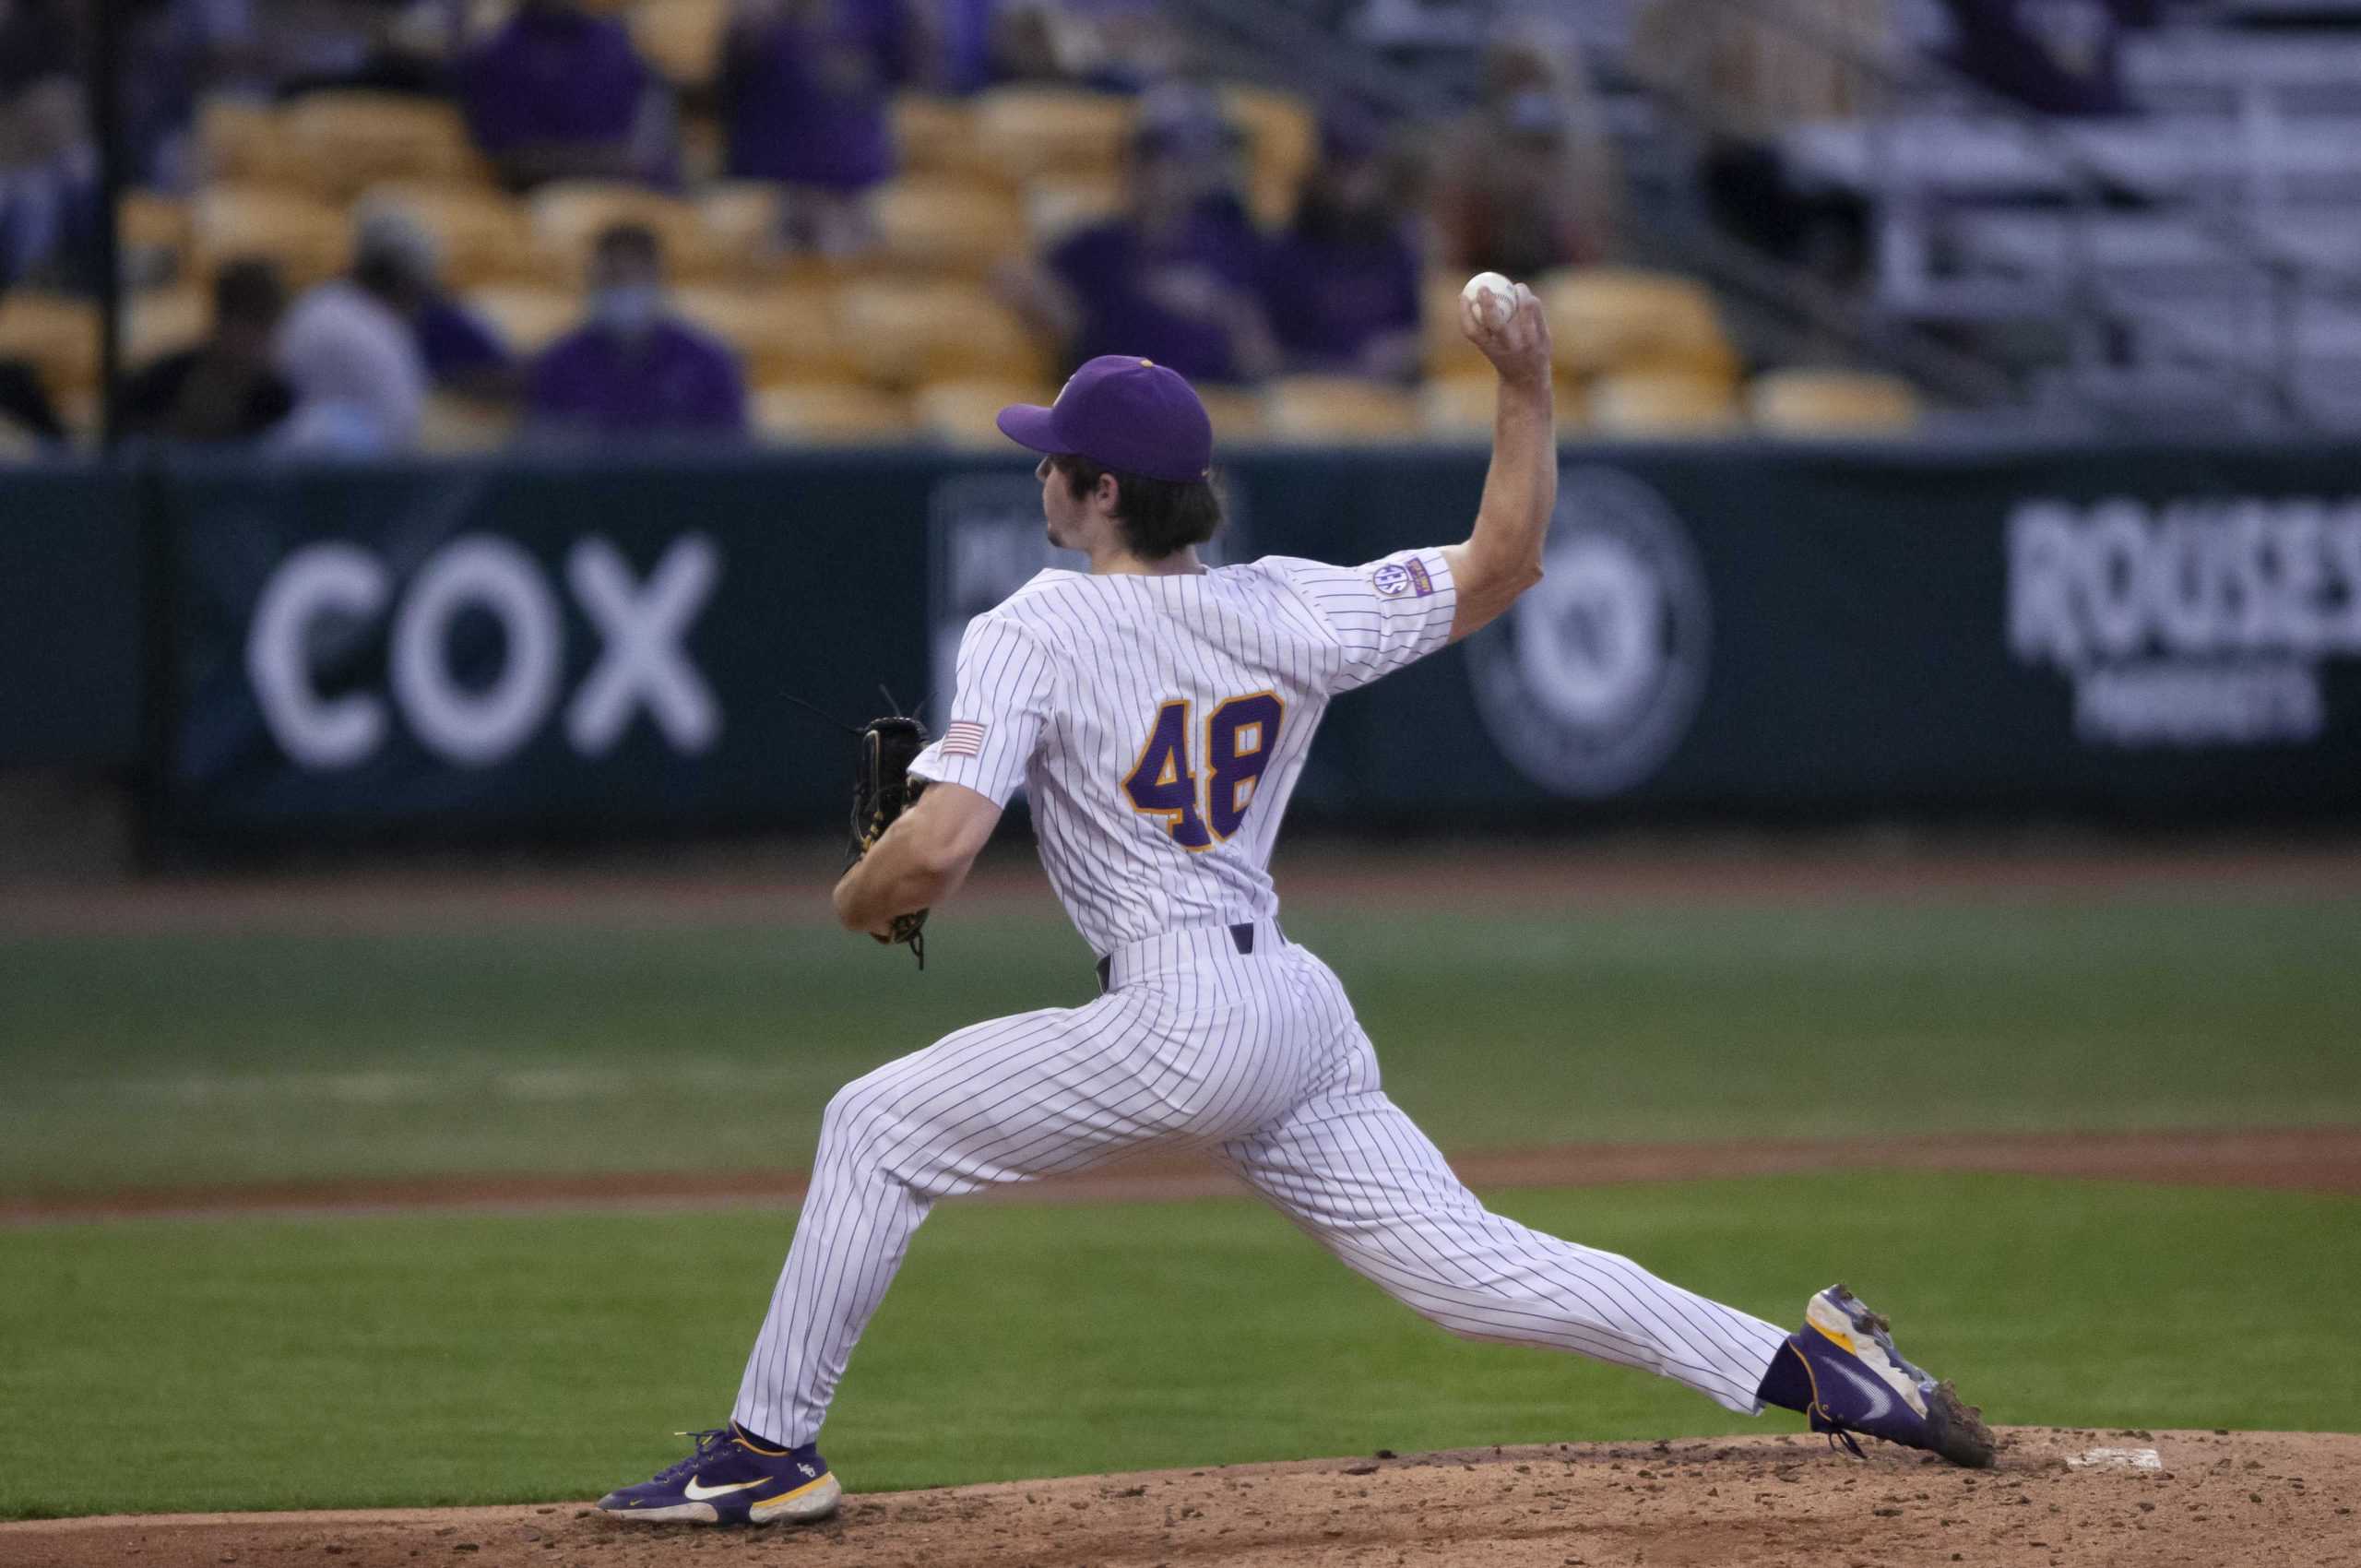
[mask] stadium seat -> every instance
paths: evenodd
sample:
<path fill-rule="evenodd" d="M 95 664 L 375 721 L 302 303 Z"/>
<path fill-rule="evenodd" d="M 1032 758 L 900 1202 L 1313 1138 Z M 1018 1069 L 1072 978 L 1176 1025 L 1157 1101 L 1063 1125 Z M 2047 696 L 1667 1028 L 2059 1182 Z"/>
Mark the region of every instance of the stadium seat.
<path fill-rule="evenodd" d="M 203 179 L 211 182 L 289 183 L 297 179 L 299 157 L 282 129 L 279 111 L 268 103 L 244 98 L 216 94 L 203 99 L 196 115 L 196 140 Z"/>
<path fill-rule="evenodd" d="M 507 404 L 436 392 L 425 399 L 419 437 L 421 449 L 434 453 L 473 453 L 496 449 L 511 440 L 518 425 L 518 414 Z"/>
<path fill-rule="evenodd" d="M 170 258 L 172 270 L 176 272 L 184 267 L 192 227 L 192 213 L 188 202 L 150 191 L 130 191 L 123 196 L 119 208 L 120 236 L 125 248 Z"/>
<path fill-rule="evenodd" d="M 1254 390 L 1210 384 L 1195 387 L 1201 401 L 1206 409 L 1216 439 L 1217 458 L 1222 445 L 1230 442 L 1252 443 L 1264 439 L 1265 422 L 1262 395 Z"/>
<path fill-rule="evenodd" d="M 100 312 L 94 303 L 73 297 L 23 289 L 0 297 L 0 358 L 18 358 L 30 362 L 50 393 L 56 397 L 96 386 L 101 378 Z"/>
<path fill-rule="evenodd" d="M 1119 169 L 1134 110 L 1131 99 L 1068 88 L 1012 85 L 991 89 L 979 96 L 976 112 L 976 142 L 992 166 L 1011 180 L 1024 181 L 1047 172 L 1111 172 Z"/>
<path fill-rule="evenodd" d="M 126 370 L 135 370 L 161 356 L 193 345 L 207 334 L 211 321 L 211 307 L 208 288 L 194 284 L 135 295 L 127 303 L 122 359 Z"/>
<path fill-rule="evenodd" d="M 1592 385 L 1587 412 L 1592 425 L 1603 434 L 1670 437 L 1705 436 L 1730 434 L 1740 427 L 1739 412 L 1727 378 L 1709 372 L 1672 369 L 1646 369 L 1604 374 Z"/>
<path fill-rule="evenodd" d="M 1399 387 L 1352 377 L 1312 375 L 1281 377 L 1266 386 L 1264 395 L 1264 430 L 1272 439 L 1293 443 L 1316 444 L 1397 441 L 1416 436 L 1420 422 L 1417 398 Z"/>
<path fill-rule="evenodd" d="M 1922 414 L 1918 396 L 1909 383 L 1895 376 L 1869 373 L 1797 368 L 1758 374 L 1746 388 L 1748 414 L 1757 428 L 1772 434 L 1805 435 L 1835 434 L 1891 434 L 1908 431 Z"/>
<path fill-rule="evenodd" d="M 1048 374 L 1047 358 L 1014 313 L 978 285 L 957 282 L 860 279 L 841 290 L 839 323 L 865 375 L 887 386 L 908 386 L 927 381 L 980 375 L 1042 380 Z"/>
<path fill-rule="evenodd" d="M 986 278 L 1001 263 L 1026 253 L 1029 239 L 1024 212 L 1017 199 L 1002 189 L 949 177 L 908 177 L 883 185 L 870 195 L 870 208 L 876 227 L 875 244 L 864 261 L 914 272 Z"/>
<path fill-rule="evenodd" d="M 689 285 L 672 291 L 673 306 L 683 317 L 729 342 L 744 360 L 748 380 L 755 384 L 859 379 L 861 369 L 838 328 L 834 291 L 825 287 L 774 287 L 745 289 L 717 285 Z"/>
<path fill-rule="evenodd" d="M 579 291 L 517 284 L 481 287 L 465 293 L 464 303 L 485 319 L 515 353 L 532 355 L 583 322 L 587 301 Z"/>
<path fill-rule="evenodd" d="M 1613 267 L 1592 267 L 1548 275 L 1535 287 L 1551 324 L 1555 359 L 1560 369 L 1574 374 L 1647 369 L 1688 369 L 1733 375 L 1738 362 L 1709 291 L 1692 280 L 1674 275 Z"/>
<path fill-rule="evenodd" d="M 555 181 L 538 189 L 527 199 L 533 227 L 550 260 L 569 277 L 579 277 L 586 267 L 598 233 L 612 223 L 629 221 L 642 223 L 658 235 L 668 276 L 677 279 L 709 277 L 729 270 L 730 259 L 709 232 L 694 203 L 623 182 Z"/>
<path fill-rule="evenodd" d="M 1220 89 L 1219 101 L 1223 114 L 1246 136 L 1250 157 L 1249 202 L 1258 220 L 1273 227 L 1283 223 L 1291 216 L 1303 179 L 1318 159 L 1318 120 L 1310 105 L 1294 94 L 1275 89 L 1231 83 Z"/>
<path fill-rule="evenodd" d="M 1432 438 L 1457 440 L 1488 439 L 1492 432 L 1496 401 L 1497 376 L 1489 371 L 1431 377 L 1420 386 L 1418 396 L 1421 430 Z"/>
<path fill-rule="evenodd" d="M 290 291 L 300 291 L 341 272 L 349 263 L 351 235 L 347 217 L 340 208 L 292 190 L 246 184 L 218 184 L 206 187 L 197 197 L 193 210 L 194 264 L 197 275 L 210 278 L 226 261 L 246 255 L 263 255 L 276 262 Z"/>
<path fill-rule="evenodd" d="M 1123 208 L 1124 195 L 1121 178 L 1110 172 L 1092 173 L 1052 173 L 1037 176 L 1025 184 L 1023 200 L 1026 227 L 1035 248 L 1047 249 L 1074 230 L 1114 217 Z"/>
<path fill-rule="evenodd" d="M 753 398 L 753 421 L 759 434 L 775 445 L 831 445 L 901 441 L 909 438 L 911 424 L 909 410 L 904 399 L 866 385 L 842 382 L 774 384 L 761 388 Z"/>
<path fill-rule="evenodd" d="M 468 289 L 495 282 L 543 280 L 550 276 L 552 266 L 535 245 L 533 228 L 520 205 L 495 187 L 402 181 L 373 184 L 362 194 L 361 205 L 365 208 L 382 206 L 409 214 L 434 238 L 441 252 L 444 282 L 454 289 Z"/>
<path fill-rule="evenodd" d="M 698 89 L 708 85 L 717 74 L 730 7 L 729 0 L 641 0 L 628 14 L 628 26 L 636 48 L 648 64 L 677 88 Z"/>
<path fill-rule="evenodd" d="M 283 135 L 295 154 L 305 187 L 324 196 L 345 200 L 373 184 L 388 179 L 487 183 L 490 172 L 470 140 L 463 117 L 455 103 L 418 96 L 370 91 L 318 91 L 295 100 L 279 115 Z"/>
<path fill-rule="evenodd" d="M 1422 432 L 1436 439 L 1489 441 L 1493 431 L 1499 377 L 1488 365 L 1483 369 L 1429 378 L 1420 387 L 1418 395 Z M 1560 431 L 1581 429 L 1586 422 L 1586 394 L 1579 384 L 1559 377 L 1555 388 L 1556 424 Z"/>
<path fill-rule="evenodd" d="M 1478 372 L 1489 373 L 1489 364 L 1478 349 L 1464 335 L 1459 319 L 1459 297 L 1465 279 L 1431 279 L 1423 285 L 1421 315 L 1422 366 L 1429 377 L 1444 377 Z"/>
<path fill-rule="evenodd" d="M 1011 184 L 990 159 L 979 142 L 976 109 L 967 101 L 905 90 L 893 97 L 889 113 L 899 170 L 906 174 L 944 174 Z"/>
<path fill-rule="evenodd" d="M 1057 388 L 1038 382 L 978 376 L 931 382 L 918 388 L 910 401 L 919 428 L 924 433 L 955 446 L 1014 450 L 996 426 L 998 410 L 1013 403 L 1048 404 L 1056 395 Z"/>
<path fill-rule="evenodd" d="M 709 243 L 732 261 L 727 269 L 750 278 L 775 267 L 782 255 L 784 244 L 784 196 L 777 184 L 757 181 L 723 181 L 704 187 L 693 198 Z"/>

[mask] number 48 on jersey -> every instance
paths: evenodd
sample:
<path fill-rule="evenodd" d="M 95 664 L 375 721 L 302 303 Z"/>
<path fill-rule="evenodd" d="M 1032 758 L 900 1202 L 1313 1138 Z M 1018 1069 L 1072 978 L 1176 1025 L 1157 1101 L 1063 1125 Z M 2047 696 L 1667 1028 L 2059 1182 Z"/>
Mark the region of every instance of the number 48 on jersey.
<path fill-rule="evenodd" d="M 1260 781 L 1274 757 L 1285 705 L 1268 691 L 1225 700 L 1214 707 L 1205 719 L 1202 779 L 1190 756 L 1192 703 L 1181 698 L 1163 703 L 1124 789 L 1135 811 L 1164 816 L 1170 838 L 1186 849 L 1198 851 L 1234 835 L 1243 823 Z"/>

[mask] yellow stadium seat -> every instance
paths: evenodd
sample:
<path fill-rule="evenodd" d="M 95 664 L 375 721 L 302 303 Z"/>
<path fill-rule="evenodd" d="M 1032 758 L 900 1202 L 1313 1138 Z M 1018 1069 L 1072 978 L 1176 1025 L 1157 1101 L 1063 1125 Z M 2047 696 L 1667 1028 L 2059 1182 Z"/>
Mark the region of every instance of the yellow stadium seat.
<path fill-rule="evenodd" d="M 1422 431 L 1431 438 L 1450 440 L 1489 440 L 1493 430 L 1498 384 L 1497 374 L 1488 366 L 1480 371 L 1465 371 L 1428 379 L 1418 390 Z M 1586 394 L 1579 385 L 1560 377 L 1555 386 L 1556 424 L 1560 430 L 1579 429 L 1586 422 Z"/>
<path fill-rule="evenodd" d="M 341 90 L 311 93 L 295 101 L 280 114 L 284 134 L 302 163 L 306 184 L 324 195 L 347 199 L 372 184 L 389 179 L 480 183 L 489 180 L 489 169 L 472 144 L 459 109 L 449 101 L 396 93 Z"/>
<path fill-rule="evenodd" d="M 190 240 L 192 218 L 188 202 L 148 191 L 126 192 L 119 207 L 121 241 L 128 247 L 168 254 L 176 259 L 184 256 Z"/>
<path fill-rule="evenodd" d="M 419 441 L 423 450 L 435 453 L 472 453 L 495 449 L 508 443 L 519 423 L 516 410 L 503 403 L 445 393 L 433 393 L 426 399 L 422 411 Z"/>
<path fill-rule="evenodd" d="M 968 101 L 905 90 L 896 95 L 890 105 L 890 122 L 900 170 L 908 174 L 943 174 L 1008 183 L 980 145 L 976 110 Z"/>
<path fill-rule="evenodd" d="M 1232 83 L 1219 91 L 1222 114 L 1244 134 L 1249 152 L 1248 197 L 1256 218 L 1267 225 L 1280 224 L 1291 214 L 1303 180 L 1318 158 L 1317 117 L 1309 104 L 1295 95 L 1279 89 Z"/>
<path fill-rule="evenodd" d="M 711 82 L 717 74 L 730 0 L 640 0 L 628 15 L 628 27 L 637 49 L 649 65 L 677 87 L 700 88 Z"/>
<path fill-rule="evenodd" d="M 977 143 L 991 165 L 1010 179 L 1021 181 L 1051 172 L 1111 172 L 1119 167 L 1134 113 L 1132 100 L 1069 88 L 1013 85 L 991 89 L 979 96 L 976 112 Z"/>
<path fill-rule="evenodd" d="M 1674 275 L 1616 267 L 1590 267 L 1552 274 L 1535 285 L 1552 328 L 1554 356 L 1560 370 L 1577 374 L 1655 368 L 1682 368 L 1733 375 L 1738 364 L 1710 291 L 1695 281 Z"/>
<path fill-rule="evenodd" d="M 1758 374 L 1747 387 L 1748 412 L 1756 427 L 1774 434 L 1896 434 L 1915 427 L 1922 412 L 1919 398 L 1911 384 L 1892 375 L 1837 370 L 1796 368 Z"/>
<path fill-rule="evenodd" d="M 587 301 L 579 291 L 529 285 L 511 284 L 481 287 L 464 295 L 464 303 L 484 318 L 513 351 L 530 356 L 583 323 Z"/>
<path fill-rule="evenodd" d="M 978 285 L 957 282 L 860 279 L 841 290 L 839 324 L 864 374 L 882 384 L 907 386 L 928 381 L 983 374 L 1038 380 L 1047 376 L 1047 359 L 1014 313 Z"/>
<path fill-rule="evenodd" d="M 730 259 L 709 232 L 694 203 L 626 183 L 597 181 L 560 181 L 536 189 L 528 201 L 532 225 L 552 263 L 578 278 L 587 264 L 599 233 L 611 224 L 627 221 L 640 223 L 654 232 L 661 244 L 667 275 L 676 279 L 704 278 L 729 270 Z"/>
<path fill-rule="evenodd" d="M 730 343 L 745 362 L 748 379 L 755 385 L 859 378 L 860 367 L 837 326 L 835 293 L 829 287 L 778 286 L 751 289 L 715 285 L 689 285 L 672 291 L 672 306 L 682 316 Z"/>
<path fill-rule="evenodd" d="M 351 232 L 345 214 L 334 206 L 291 190 L 243 184 L 216 184 L 201 191 L 194 207 L 194 264 L 198 274 L 209 277 L 229 260 L 251 255 L 274 260 L 290 290 L 300 291 L 341 272 L 350 262 Z"/>
<path fill-rule="evenodd" d="M 1489 371 L 1429 378 L 1421 386 L 1418 393 L 1421 430 L 1431 437 L 1458 440 L 1489 439 L 1492 431 L 1497 396 L 1498 377 Z"/>
<path fill-rule="evenodd" d="M 126 368 L 135 370 L 161 356 L 192 346 L 208 334 L 211 321 L 211 306 L 208 289 L 191 285 L 135 295 L 127 303 L 123 356 Z"/>
<path fill-rule="evenodd" d="M 1327 444 L 1398 441 L 1416 436 L 1420 419 L 1417 398 L 1399 387 L 1353 377 L 1313 375 L 1281 377 L 1265 386 L 1264 398 L 1266 434 L 1274 439 L 1291 443 Z"/>
<path fill-rule="evenodd" d="M 1026 250 L 1029 239 L 1024 212 L 1017 199 L 1000 188 L 939 176 L 895 180 L 872 193 L 869 205 L 875 226 L 875 244 L 866 261 L 918 272 L 980 278 Z"/>
<path fill-rule="evenodd" d="M 911 431 L 910 412 L 904 399 L 858 382 L 776 383 L 760 388 L 752 399 L 754 427 L 765 439 L 776 445 L 838 445 L 907 440 Z"/>
<path fill-rule="evenodd" d="M 1674 369 L 1649 369 L 1604 374 L 1592 384 L 1588 410 L 1591 424 L 1602 434 L 1669 437 L 1706 436 L 1731 434 L 1740 428 L 1739 413 L 1728 378 L 1713 373 Z"/>
<path fill-rule="evenodd" d="M 1047 404 L 1053 399 L 1058 389 L 1043 383 L 979 376 L 931 382 L 916 389 L 910 401 L 919 430 L 942 441 L 963 447 L 1005 448 L 1008 441 L 997 429 L 996 417 L 1001 409 L 1015 403 Z"/>
<path fill-rule="evenodd" d="M 32 291 L 17 291 L 0 299 L 0 357 L 28 361 L 53 397 L 90 388 L 101 381 L 100 315 L 96 304 L 77 298 Z"/>
<path fill-rule="evenodd" d="M 1125 202 L 1121 178 L 1110 172 L 1081 173 L 1052 173 L 1037 176 L 1025 184 L 1023 199 L 1026 227 L 1036 248 L 1048 248 L 1076 229 L 1106 220 L 1120 213 Z"/>
<path fill-rule="evenodd" d="M 1216 444 L 1217 456 L 1223 443 L 1260 441 L 1264 435 L 1265 424 L 1262 394 L 1249 389 L 1214 385 L 1195 388 L 1209 416 Z"/>
<path fill-rule="evenodd" d="M 541 280 L 552 269 L 535 244 L 533 230 L 519 203 L 494 187 L 419 182 L 389 182 L 370 186 L 360 198 L 362 208 L 384 207 L 409 214 L 434 238 L 441 253 L 443 282 L 455 289 L 466 289 L 496 282 Z"/>
<path fill-rule="evenodd" d="M 709 243 L 732 261 L 728 269 L 751 277 L 775 266 L 782 256 L 784 243 L 784 197 L 777 184 L 756 181 L 729 181 L 712 184 L 697 193 L 694 200 Z"/>
<path fill-rule="evenodd" d="M 1489 362 L 1461 328 L 1459 315 L 1460 292 L 1465 279 L 1437 279 L 1429 280 L 1422 288 L 1421 328 L 1423 370 L 1430 377 L 1448 376 L 1490 371 Z"/>
<path fill-rule="evenodd" d="M 199 103 L 196 120 L 196 140 L 204 179 L 212 182 L 284 183 L 296 179 L 301 158 L 283 130 L 279 110 L 267 103 L 239 97 L 212 94 Z"/>

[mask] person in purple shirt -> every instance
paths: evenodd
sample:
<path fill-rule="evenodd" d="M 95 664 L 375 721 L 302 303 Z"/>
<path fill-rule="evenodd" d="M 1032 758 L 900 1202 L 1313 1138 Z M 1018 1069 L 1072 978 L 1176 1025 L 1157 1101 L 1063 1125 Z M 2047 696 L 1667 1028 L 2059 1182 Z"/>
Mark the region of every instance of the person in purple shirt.
<path fill-rule="evenodd" d="M 1338 108 L 1323 118 L 1320 161 L 1306 180 L 1291 226 L 1268 249 L 1261 296 L 1279 350 L 1291 372 L 1355 374 L 1396 381 L 1415 377 L 1419 362 L 1420 260 L 1375 123 L 1356 112 Z"/>
<path fill-rule="evenodd" d="M 836 254 L 859 248 L 865 231 L 859 196 L 895 171 L 895 151 L 888 116 L 889 89 L 907 76 L 913 42 L 901 0 L 735 0 L 718 87 L 727 137 L 726 172 L 732 178 L 777 182 L 790 188 L 791 243 Z"/>
<path fill-rule="evenodd" d="M 1154 359 L 1195 382 L 1250 383 L 1274 372 L 1279 361 L 1259 300 L 1265 244 L 1237 195 L 1232 166 L 1237 138 L 1210 104 L 1192 89 L 1161 90 L 1144 105 L 1131 148 L 1126 212 L 1115 220 L 1081 230 L 1052 248 L 1045 262 L 1007 277 L 1004 284 L 1020 311 L 1062 344 L 1072 364 L 1111 352 Z"/>
<path fill-rule="evenodd" d="M 524 0 L 509 20 L 458 63 L 457 91 L 474 139 L 514 190 L 559 178 L 603 178 L 670 183 L 673 170 L 671 108 L 669 98 L 639 55 L 621 21 L 587 13 L 576 0 Z"/>
<path fill-rule="evenodd" d="M 739 437 L 746 430 L 746 399 L 739 363 L 726 347 L 670 315 L 664 306 L 660 246 L 655 232 L 637 223 L 618 223 L 603 231 L 597 240 L 590 269 L 590 319 L 545 350 L 532 369 L 528 424 L 535 434 L 564 436 Z"/>

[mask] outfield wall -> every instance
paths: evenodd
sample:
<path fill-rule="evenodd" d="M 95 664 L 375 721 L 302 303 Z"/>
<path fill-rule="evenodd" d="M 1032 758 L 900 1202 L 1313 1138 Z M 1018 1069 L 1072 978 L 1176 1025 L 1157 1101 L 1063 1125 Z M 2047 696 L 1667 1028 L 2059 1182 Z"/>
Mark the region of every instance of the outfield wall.
<path fill-rule="evenodd" d="M 140 469 L 0 473 L 0 763 L 138 766 L 160 828 L 192 843 L 545 837 L 832 826 L 842 806 L 847 742 L 792 699 L 856 719 L 880 708 L 880 683 L 941 722 L 958 625 L 1050 561 L 1024 460 L 932 450 L 901 452 L 288 468 L 209 458 Z M 1839 448 L 1752 445 L 1567 448 L 1546 579 L 1508 619 L 1465 644 L 1338 705 L 1297 798 L 1307 814 L 1394 824 L 1481 812 L 1528 822 L 1966 812 L 2234 820 L 2337 814 L 2361 804 L 2361 446 Z M 1481 451 L 1240 454 L 1227 465 L 1230 557 L 1277 552 L 1346 561 L 1462 536 L 1481 488 Z"/>

